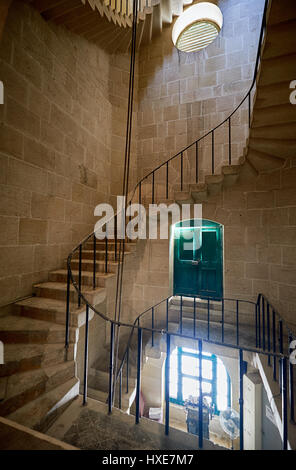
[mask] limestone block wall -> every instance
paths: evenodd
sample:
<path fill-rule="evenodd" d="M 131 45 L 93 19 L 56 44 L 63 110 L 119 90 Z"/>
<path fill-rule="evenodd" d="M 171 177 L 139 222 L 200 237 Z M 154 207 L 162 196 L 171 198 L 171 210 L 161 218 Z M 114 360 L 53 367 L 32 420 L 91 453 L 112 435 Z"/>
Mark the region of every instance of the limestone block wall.
<path fill-rule="evenodd" d="M 140 50 L 139 59 L 138 122 L 138 167 L 139 175 L 143 176 L 159 164 L 175 154 L 220 123 L 232 112 L 245 95 L 250 86 L 253 75 L 264 2 L 260 0 L 221 0 L 217 2 L 224 15 L 224 25 L 219 37 L 209 46 L 200 52 L 188 54 L 176 51 L 171 40 L 172 25 L 164 29 L 161 36 L 154 39 L 152 43 Z M 242 154 L 247 134 L 247 110 L 246 106 L 232 118 L 232 154 L 234 164 Z M 228 128 L 226 124 L 215 134 L 216 156 L 216 170 L 228 160 Z M 200 147 L 200 179 L 211 171 L 211 136 Z M 190 183 L 195 176 L 195 149 L 184 154 L 184 177 Z M 156 175 L 155 183 L 164 181 L 165 171 Z M 173 164 L 170 176 L 175 172 Z"/>
<path fill-rule="evenodd" d="M 127 73 L 129 60 L 128 56 L 110 57 L 95 45 L 52 24 L 46 22 L 32 9 L 21 3 L 13 2 L 0 46 L 0 77 L 5 87 L 5 104 L 0 106 L 0 195 L 1 236 L 0 241 L 0 305 L 32 292 L 32 283 L 46 280 L 49 270 L 61 267 L 63 260 L 82 238 L 93 230 L 95 220 L 93 216 L 94 207 L 101 202 L 108 202 L 117 190 L 112 183 L 123 164 L 123 116 L 126 110 L 128 84 Z"/>

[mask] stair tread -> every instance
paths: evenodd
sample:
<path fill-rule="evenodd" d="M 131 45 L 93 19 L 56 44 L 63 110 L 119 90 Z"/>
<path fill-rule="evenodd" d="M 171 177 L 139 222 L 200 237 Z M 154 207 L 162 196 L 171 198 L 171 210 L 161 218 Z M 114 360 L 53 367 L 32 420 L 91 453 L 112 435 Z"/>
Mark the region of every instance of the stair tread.
<path fill-rule="evenodd" d="M 45 282 L 37 284 L 34 285 L 34 288 L 47 288 L 58 290 L 66 290 L 67 288 L 67 283 L 48 281 L 50 282 Z M 106 289 L 103 287 L 96 287 L 94 290 L 92 287 L 88 286 L 82 285 L 82 292 L 86 294 L 87 293 L 92 294 L 104 291 Z M 76 291 L 75 287 L 72 285 L 70 285 L 70 290 L 72 291 Z"/>
<path fill-rule="evenodd" d="M 80 381 L 75 376 L 73 378 L 26 404 L 22 407 L 7 416 L 7 418 L 17 422 L 21 424 L 25 424 L 27 427 L 34 428 L 39 425 L 41 421 L 49 412 L 53 411 L 58 403 L 65 398 L 66 394 Z"/>
<path fill-rule="evenodd" d="M 64 313 L 65 311 L 65 301 L 35 296 L 15 303 L 16 305 L 24 307 L 31 307 L 36 308 L 45 309 L 49 311 L 54 311 Z M 84 311 L 85 307 L 83 306 L 78 309 L 77 304 L 70 303 L 70 307 L 71 313 L 79 313 Z M 67 272 L 67 270 L 64 271 Z"/>
<path fill-rule="evenodd" d="M 5 364 L 15 361 L 17 362 L 21 360 L 33 358 L 33 357 L 42 355 L 47 352 L 58 350 L 64 350 L 65 348 L 64 344 L 58 344 L 60 343 L 52 344 L 22 344 L 24 343 L 9 344 L 9 343 L 5 345 Z"/>
<path fill-rule="evenodd" d="M 115 274 L 113 273 L 108 273 L 96 272 L 96 277 L 101 278 L 110 278 L 114 277 Z M 54 271 L 53 271 L 49 274 L 60 274 L 67 275 L 68 271 L 67 269 L 59 269 Z M 88 271 L 82 270 L 81 273 L 83 276 L 87 276 L 93 278 L 93 273 L 92 271 Z M 75 270 L 73 269 L 71 270 L 72 274 L 77 275 L 79 274 L 79 270 Z"/>
<path fill-rule="evenodd" d="M 62 331 L 66 328 L 62 325 L 56 324 L 56 323 L 33 319 L 26 317 L 14 315 L 11 315 L 0 318 L 0 331 L 10 332 L 11 331 L 25 331 L 23 332 L 32 331 L 44 331 L 53 330 Z"/>
<path fill-rule="evenodd" d="M 0 378 L 0 382 L 5 381 L 7 382 L 6 391 L 6 396 L 2 403 L 20 394 L 33 387 L 35 387 L 41 382 L 45 382 L 53 376 L 59 372 L 63 372 L 72 367 L 74 373 L 74 361 L 68 361 L 63 363 L 51 366 L 44 368 L 37 369 L 24 372 L 19 372 L 7 377 Z"/>

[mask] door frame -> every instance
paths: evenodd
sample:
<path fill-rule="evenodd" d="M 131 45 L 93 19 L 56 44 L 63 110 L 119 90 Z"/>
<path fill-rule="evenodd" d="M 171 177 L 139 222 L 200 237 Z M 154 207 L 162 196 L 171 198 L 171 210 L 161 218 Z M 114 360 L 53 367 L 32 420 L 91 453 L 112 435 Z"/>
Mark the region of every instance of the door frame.
<path fill-rule="evenodd" d="M 221 233 L 222 261 L 222 297 L 224 297 L 225 285 L 225 270 L 224 265 L 225 267 L 224 252 L 224 225 L 219 222 L 209 219 L 203 218 L 201 219 L 189 219 L 181 221 L 171 226 L 170 231 L 169 256 L 169 283 L 170 293 L 171 291 L 173 296 L 174 294 L 174 238 L 175 228 L 182 222 L 186 222 L 192 224 L 193 221 L 193 226 L 202 227 L 207 225 L 207 223 L 215 225 L 220 227 Z"/>

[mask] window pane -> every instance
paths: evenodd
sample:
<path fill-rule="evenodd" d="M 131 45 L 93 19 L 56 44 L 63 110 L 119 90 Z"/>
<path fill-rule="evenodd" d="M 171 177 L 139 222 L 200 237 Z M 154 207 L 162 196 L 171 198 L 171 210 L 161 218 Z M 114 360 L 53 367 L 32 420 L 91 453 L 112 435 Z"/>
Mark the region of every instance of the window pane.
<path fill-rule="evenodd" d="M 182 352 L 186 353 L 197 354 L 199 353 L 197 352 L 199 351 L 188 348 L 183 347 L 182 350 Z"/>
<path fill-rule="evenodd" d="M 208 379 L 212 380 L 212 361 L 208 360 L 202 360 L 202 377 Z"/>
<path fill-rule="evenodd" d="M 227 372 L 224 365 L 222 361 L 218 358 L 217 361 L 217 406 L 218 410 L 222 411 L 226 409 L 227 407 Z"/>
<path fill-rule="evenodd" d="M 194 396 L 192 397 L 197 397 L 198 395 L 198 389 L 199 385 L 197 380 L 192 379 L 184 377 L 183 380 L 183 389 L 182 391 L 183 395 L 183 399 L 184 401 L 189 398 L 190 395 Z"/>
<path fill-rule="evenodd" d="M 171 353 L 170 362 L 170 396 L 173 398 L 177 398 L 178 380 L 178 372 L 177 363 L 178 365 L 177 356 L 177 349 L 173 349 L 175 350 Z"/>
<path fill-rule="evenodd" d="M 203 382 L 202 383 L 202 392 L 205 393 L 212 393 L 212 387 L 211 383 Z"/>
<path fill-rule="evenodd" d="M 190 356 L 182 355 L 182 373 L 185 374 L 198 377 L 199 372 L 198 363 L 198 359 Z"/>

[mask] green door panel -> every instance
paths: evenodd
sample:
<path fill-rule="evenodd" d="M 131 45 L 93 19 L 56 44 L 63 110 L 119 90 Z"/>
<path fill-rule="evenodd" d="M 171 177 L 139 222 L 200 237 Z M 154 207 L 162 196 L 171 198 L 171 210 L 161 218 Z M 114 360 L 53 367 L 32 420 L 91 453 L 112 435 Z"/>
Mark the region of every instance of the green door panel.
<path fill-rule="evenodd" d="M 213 222 L 203 220 L 201 224 L 200 220 L 194 227 L 194 221 L 190 221 L 190 227 L 181 228 L 178 223 L 175 228 L 174 241 L 174 294 L 200 295 L 201 297 L 220 298 L 223 296 L 223 257 L 222 226 Z"/>

